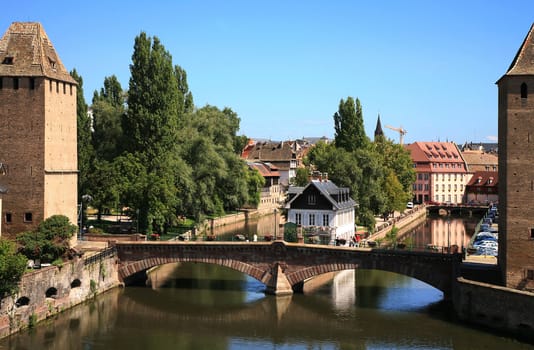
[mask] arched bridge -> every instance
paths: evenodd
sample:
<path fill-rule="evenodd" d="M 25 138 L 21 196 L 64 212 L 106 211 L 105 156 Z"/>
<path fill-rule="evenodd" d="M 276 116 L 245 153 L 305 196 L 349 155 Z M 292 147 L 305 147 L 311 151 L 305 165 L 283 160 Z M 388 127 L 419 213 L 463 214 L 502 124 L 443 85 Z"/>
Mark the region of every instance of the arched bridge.
<path fill-rule="evenodd" d="M 355 248 L 288 243 L 283 241 L 265 242 L 171 242 L 116 242 L 115 245 L 119 260 L 119 278 L 126 283 L 136 274 L 145 273 L 150 267 L 177 262 L 191 262 L 215 264 L 228 267 L 246 274 L 266 284 L 266 293 L 278 295 L 291 293 L 301 290 L 305 280 L 324 273 L 352 269 L 376 269 L 398 273 L 418 279 L 444 292 L 446 297 L 451 294 L 453 282 L 460 272 L 461 254 L 445 254 L 400 250 L 359 249 Z"/>

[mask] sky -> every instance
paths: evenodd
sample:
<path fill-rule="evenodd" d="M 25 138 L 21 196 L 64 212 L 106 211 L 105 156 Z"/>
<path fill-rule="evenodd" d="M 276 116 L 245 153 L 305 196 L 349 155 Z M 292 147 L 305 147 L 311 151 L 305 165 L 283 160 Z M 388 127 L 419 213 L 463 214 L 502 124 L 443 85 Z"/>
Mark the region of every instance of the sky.
<path fill-rule="evenodd" d="M 90 105 L 94 91 L 102 88 L 105 77 L 116 75 L 125 91 L 129 85 L 131 59 L 135 37 L 142 32 L 159 39 L 172 56 L 174 64 L 185 69 L 196 106 L 230 107 L 241 119 L 239 134 L 261 139 L 284 140 L 308 137 L 335 137 L 333 118 L 341 99 L 358 98 L 362 106 L 366 133 L 372 138 L 379 114 L 386 137 L 398 142 L 399 133 L 384 126 L 402 127 L 407 131 L 404 143 L 419 141 L 496 142 L 498 107 L 496 82 L 507 70 L 534 21 L 534 0 L 375 0 L 361 1 L 315 0 L 225 1 L 179 0 L 126 1 L 120 0 L 64 1 L 18 0 L 4 2 L 0 14 L 0 33 L 4 33 L 13 21 L 35 21 L 41 23 L 68 71 L 75 69 L 82 76 L 85 99 Z"/>

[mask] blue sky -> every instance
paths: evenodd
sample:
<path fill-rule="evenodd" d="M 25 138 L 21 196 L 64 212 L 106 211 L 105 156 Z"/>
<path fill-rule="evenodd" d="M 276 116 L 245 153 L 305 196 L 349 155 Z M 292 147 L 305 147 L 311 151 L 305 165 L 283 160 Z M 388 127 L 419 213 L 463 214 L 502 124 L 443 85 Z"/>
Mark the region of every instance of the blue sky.
<path fill-rule="evenodd" d="M 497 80 L 505 73 L 534 20 L 534 0 L 490 0 L 318 1 L 252 1 L 193 1 L 66 1 L 16 0 L 4 3 L 0 15 L 0 32 L 4 33 L 12 21 L 40 21 L 67 69 L 75 68 L 83 77 L 86 100 L 90 104 L 93 91 L 101 89 L 105 76 L 117 75 L 124 89 L 128 88 L 129 74 L 134 38 L 142 31 L 159 38 L 173 58 L 173 62 L 186 70 L 196 106 L 211 105 L 232 108 L 241 118 L 241 133 L 253 138 L 288 139 L 313 136 L 334 137 L 333 114 L 337 111 L 340 99 L 350 96 L 361 100 L 367 134 L 372 137 L 379 113 L 383 125 L 401 126 L 408 131 L 404 142 L 425 141 L 490 142 L 497 137 Z M 398 133 L 384 128 L 386 136 L 398 141 Z"/>

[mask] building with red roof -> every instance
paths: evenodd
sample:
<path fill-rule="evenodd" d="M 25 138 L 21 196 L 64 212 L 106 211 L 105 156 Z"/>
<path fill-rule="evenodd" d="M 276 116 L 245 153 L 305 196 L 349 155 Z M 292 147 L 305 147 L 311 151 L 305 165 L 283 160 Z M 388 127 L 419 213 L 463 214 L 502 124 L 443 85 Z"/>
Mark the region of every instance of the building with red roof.
<path fill-rule="evenodd" d="M 494 171 L 478 171 L 475 172 L 466 186 L 466 199 L 467 203 L 483 204 L 496 203 L 498 202 L 498 172 Z"/>
<path fill-rule="evenodd" d="M 457 204 L 462 203 L 465 198 L 465 186 L 469 180 L 466 163 L 462 156 L 460 151 L 455 143 L 451 142 L 415 142 L 405 146 L 410 152 L 416 174 L 416 181 L 413 186 L 414 202 L 420 203 L 427 202 L 433 202 Z"/>

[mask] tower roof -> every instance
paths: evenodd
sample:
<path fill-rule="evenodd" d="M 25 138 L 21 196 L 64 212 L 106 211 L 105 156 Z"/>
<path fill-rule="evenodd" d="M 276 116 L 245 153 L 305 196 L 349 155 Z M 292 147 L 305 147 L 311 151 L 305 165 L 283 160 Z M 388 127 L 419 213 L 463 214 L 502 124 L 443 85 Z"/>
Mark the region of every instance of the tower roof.
<path fill-rule="evenodd" d="M 534 75 L 534 23 L 530 29 L 517 53 L 508 70 L 506 75 Z"/>
<path fill-rule="evenodd" d="M 52 44 L 40 23 L 36 22 L 13 22 L 0 40 L 0 76 L 8 76 L 15 77 L 20 76 L 41 77 L 45 77 L 76 84 L 76 82 L 70 75 L 63 65 Z"/>
<path fill-rule="evenodd" d="M 374 134 L 375 138 L 378 136 L 384 136 L 384 133 L 382 128 L 380 119 L 380 115 L 378 115 L 377 123 Z"/>

